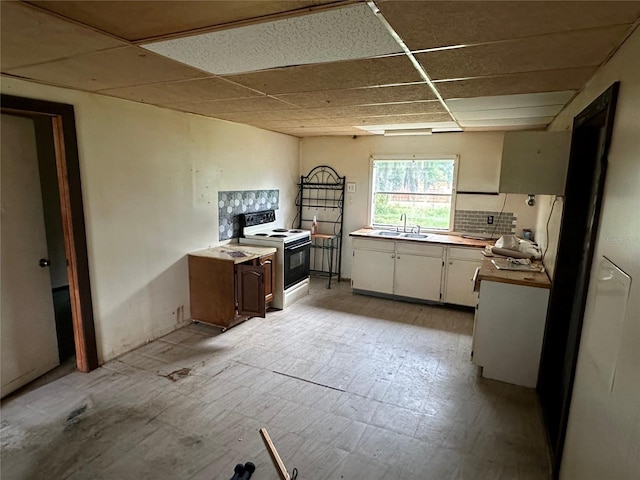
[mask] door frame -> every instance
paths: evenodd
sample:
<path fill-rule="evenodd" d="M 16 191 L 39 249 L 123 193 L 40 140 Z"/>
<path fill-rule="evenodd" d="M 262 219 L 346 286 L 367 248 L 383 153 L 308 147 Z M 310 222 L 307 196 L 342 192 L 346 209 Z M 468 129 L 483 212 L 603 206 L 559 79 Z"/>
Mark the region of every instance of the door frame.
<path fill-rule="evenodd" d="M 2 94 L 0 98 L 1 112 L 30 118 L 48 117 L 51 121 L 60 201 L 71 306 L 77 367 L 81 372 L 88 372 L 99 367 L 93 312 L 83 205 L 74 109 L 72 105 L 39 100 Z"/>
<path fill-rule="evenodd" d="M 577 363 L 591 270 L 596 243 L 606 177 L 608 154 L 611 142 L 619 85 L 616 81 L 604 92 L 574 118 L 569 163 L 565 191 L 565 203 L 560 228 L 556 266 L 549 302 L 537 389 L 550 447 L 553 478 L 559 477 Z M 595 202 L 592 209 L 590 203 L 595 193 Z M 594 136 L 601 131 L 603 137 Z"/>

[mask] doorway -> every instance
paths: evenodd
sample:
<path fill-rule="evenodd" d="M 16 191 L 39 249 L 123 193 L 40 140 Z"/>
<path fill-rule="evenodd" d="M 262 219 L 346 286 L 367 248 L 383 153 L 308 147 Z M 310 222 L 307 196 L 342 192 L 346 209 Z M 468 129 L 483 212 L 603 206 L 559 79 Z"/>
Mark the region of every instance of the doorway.
<path fill-rule="evenodd" d="M 562 216 L 554 278 L 550 295 L 537 389 L 549 440 L 554 478 L 558 478 L 564 444 L 587 295 L 604 188 L 607 165 L 607 157 L 611 140 L 619 83 L 614 84 L 574 118 L 570 157 L 565 192 L 565 205 Z"/>
<path fill-rule="evenodd" d="M 59 200 L 59 223 L 62 235 L 64 255 L 63 268 L 66 272 L 66 285 L 60 285 L 57 293 L 63 300 L 59 304 L 63 316 L 65 308 L 70 314 L 71 324 L 61 325 L 72 333 L 73 345 L 64 344 L 57 347 L 65 356 L 71 351 L 75 351 L 77 370 L 87 372 L 98 367 L 98 363 L 90 285 L 84 218 L 74 112 L 73 106 L 69 105 L 6 95 L 1 95 L 1 113 L 32 119 L 36 127 L 39 145 L 49 144 L 51 151 L 49 158 L 40 158 L 40 170 L 53 173 L 48 190 L 54 190 Z M 64 275 L 57 272 L 58 279 Z"/>

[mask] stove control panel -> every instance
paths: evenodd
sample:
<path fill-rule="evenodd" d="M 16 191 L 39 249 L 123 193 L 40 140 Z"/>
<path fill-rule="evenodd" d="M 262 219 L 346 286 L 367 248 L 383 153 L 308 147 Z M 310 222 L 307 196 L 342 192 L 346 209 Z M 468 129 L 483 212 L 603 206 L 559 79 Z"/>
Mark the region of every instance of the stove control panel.
<path fill-rule="evenodd" d="M 276 219 L 275 214 L 275 210 L 267 210 L 263 211 L 241 215 L 241 224 L 243 227 L 247 227 L 265 224 L 275 222 Z"/>

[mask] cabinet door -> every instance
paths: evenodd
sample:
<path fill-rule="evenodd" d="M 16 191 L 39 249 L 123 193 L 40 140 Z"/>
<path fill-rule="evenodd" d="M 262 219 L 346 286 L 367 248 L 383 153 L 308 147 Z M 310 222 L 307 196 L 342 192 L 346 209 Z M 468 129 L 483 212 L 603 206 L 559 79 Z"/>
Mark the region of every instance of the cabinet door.
<path fill-rule="evenodd" d="M 394 260 L 395 256 L 393 252 L 388 252 L 369 250 L 354 249 L 352 269 L 352 287 L 356 289 L 388 294 L 393 294 Z"/>
<path fill-rule="evenodd" d="M 446 282 L 444 300 L 447 303 L 468 306 L 475 306 L 477 302 L 477 293 L 473 291 L 474 287 L 472 280 L 474 276 L 475 270 L 480 264 L 479 262 L 459 259 L 449 259 L 447 263 Z"/>
<path fill-rule="evenodd" d="M 266 317 L 265 289 L 265 268 L 261 266 L 257 266 L 245 264 L 238 264 L 236 267 L 236 281 L 238 308 L 238 314 L 242 316 L 258 316 L 264 318 Z"/>
<path fill-rule="evenodd" d="M 264 256 L 259 259 L 259 263 L 265 270 L 264 274 L 265 296 L 265 301 L 268 305 L 272 301 L 273 297 L 273 286 L 275 283 L 275 269 L 274 264 L 275 260 L 275 256 L 273 254 Z"/>
<path fill-rule="evenodd" d="M 394 287 L 394 295 L 433 301 L 440 302 L 440 297 L 442 274 L 442 258 L 438 257 L 432 257 L 404 254 L 398 254 L 396 257 Z"/>

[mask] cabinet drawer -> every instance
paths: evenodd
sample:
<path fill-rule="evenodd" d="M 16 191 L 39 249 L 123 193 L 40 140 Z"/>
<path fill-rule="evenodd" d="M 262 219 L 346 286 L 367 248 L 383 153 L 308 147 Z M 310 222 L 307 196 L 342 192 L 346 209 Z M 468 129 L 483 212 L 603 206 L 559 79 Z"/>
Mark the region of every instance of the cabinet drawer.
<path fill-rule="evenodd" d="M 449 247 L 449 258 L 464 259 L 481 261 L 484 257 L 481 252 L 483 250 L 480 248 L 469 248 Z"/>
<path fill-rule="evenodd" d="M 382 251 L 393 252 L 394 250 L 394 242 L 387 240 L 372 240 L 368 239 L 355 238 L 353 241 L 353 249 L 362 249 Z"/>
<path fill-rule="evenodd" d="M 397 242 L 397 247 L 396 251 L 400 254 L 411 254 L 428 256 L 433 257 L 442 257 L 443 253 L 443 247 L 439 246 L 432 245 L 426 244 L 420 244 L 413 242 Z"/>

